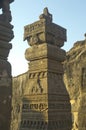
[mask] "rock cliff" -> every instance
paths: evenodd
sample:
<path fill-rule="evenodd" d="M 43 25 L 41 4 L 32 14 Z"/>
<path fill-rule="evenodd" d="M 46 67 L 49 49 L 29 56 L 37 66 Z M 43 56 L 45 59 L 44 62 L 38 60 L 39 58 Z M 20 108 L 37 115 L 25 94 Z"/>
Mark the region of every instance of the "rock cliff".
<path fill-rule="evenodd" d="M 71 48 L 69 52 L 67 52 L 67 58 L 65 62 L 64 63 L 64 71 L 65 69 L 64 77 L 64 81 L 70 97 L 71 106 L 73 117 L 72 115 L 73 127 L 72 129 L 75 130 L 86 130 L 86 118 L 85 114 L 86 110 L 85 111 L 86 105 L 86 76 L 86 40 L 82 40 L 84 41 L 77 41 L 74 45 L 72 49 Z"/>

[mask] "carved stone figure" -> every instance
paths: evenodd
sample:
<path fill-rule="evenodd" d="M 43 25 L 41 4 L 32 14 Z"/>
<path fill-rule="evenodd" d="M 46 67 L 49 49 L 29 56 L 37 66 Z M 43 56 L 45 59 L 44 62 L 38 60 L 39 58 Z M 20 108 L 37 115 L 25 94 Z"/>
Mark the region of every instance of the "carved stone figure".
<path fill-rule="evenodd" d="M 5 21 L 10 22 L 12 20 L 10 8 L 9 4 L 15 0 L 0 0 L 0 8 L 2 8 L 2 14 L 0 16 L 1 21 L 2 20 L 7 20 Z"/>

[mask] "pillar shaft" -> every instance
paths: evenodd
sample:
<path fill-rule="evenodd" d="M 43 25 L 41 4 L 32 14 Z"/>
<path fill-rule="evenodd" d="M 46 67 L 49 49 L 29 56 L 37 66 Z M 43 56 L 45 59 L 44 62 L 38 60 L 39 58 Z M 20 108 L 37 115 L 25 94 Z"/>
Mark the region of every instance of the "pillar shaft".
<path fill-rule="evenodd" d="M 10 23 L 10 21 L 9 17 L 11 17 L 11 11 L 9 15 L 8 13 L 9 10 L 6 9 L 9 7 L 9 2 L 10 2 L 14 1 L 12 0 L 8 2 L 7 0 L 2 1 L 4 0 L 0 1 L 0 8 L 2 8 L 2 14 L 0 16 L 0 130 L 10 130 L 11 118 L 11 112 L 12 108 L 11 104 L 12 96 L 12 79 L 11 70 L 11 66 L 7 59 L 11 48 L 12 48 L 12 44 L 10 42 L 14 36 L 12 31 L 13 27 Z M 4 15 L 3 8 L 5 12 L 6 10 L 6 12 Z"/>

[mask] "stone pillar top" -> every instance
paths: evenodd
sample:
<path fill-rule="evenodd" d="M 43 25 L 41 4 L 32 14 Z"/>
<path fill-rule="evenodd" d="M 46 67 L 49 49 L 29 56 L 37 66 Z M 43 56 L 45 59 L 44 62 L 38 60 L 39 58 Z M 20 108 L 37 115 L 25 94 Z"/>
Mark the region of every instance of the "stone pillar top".
<path fill-rule="evenodd" d="M 45 8 L 44 8 L 43 12 L 44 13 L 39 16 L 40 20 L 43 19 L 47 20 L 47 22 L 52 22 L 52 14 L 50 14 L 47 7 Z"/>
<path fill-rule="evenodd" d="M 24 29 L 24 40 L 27 40 L 29 45 L 31 46 L 39 44 L 48 43 L 46 44 L 58 45 L 56 46 L 61 47 L 63 46 L 65 41 L 66 41 L 66 29 L 54 23 L 52 23 L 52 15 L 49 13 L 48 8 L 44 8 L 43 12 L 44 13 L 39 16 L 39 20 L 31 24 L 25 26 Z"/>

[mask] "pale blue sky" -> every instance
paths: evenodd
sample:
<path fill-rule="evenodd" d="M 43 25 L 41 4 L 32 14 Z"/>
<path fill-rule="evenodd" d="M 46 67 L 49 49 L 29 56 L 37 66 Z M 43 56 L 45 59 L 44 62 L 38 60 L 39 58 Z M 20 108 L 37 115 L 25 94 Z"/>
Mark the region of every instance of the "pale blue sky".
<path fill-rule="evenodd" d="M 44 8 L 47 7 L 48 7 L 49 11 L 53 16 L 53 22 L 67 29 L 67 42 L 65 42 L 65 44 L 63 48 L 67 51 L 70 49 L 77 40 L 83 40 L 84 38 L 84 34 L 86 31 L 86 0 L 15 0 L 10 6 L 13 19 L 11 23 L 14 25 L 14 33 L 15 37 L 14 38 L 11 42 L 13 46 L 12 50 L 10 52 L 8 60 L 9 60 L 12 65 L 12 75 L 15 76 L 23 73 L 27 71 L 28 69 L 28 65 L 26 60 L 24 56 L 25 50 L 29 47 L 27 43 L 28 42 L 23 41 L 24 26 L 28 24 L 30 24 L 38 20 L 39 19 L 39 15 L 42 13 Z"/>

